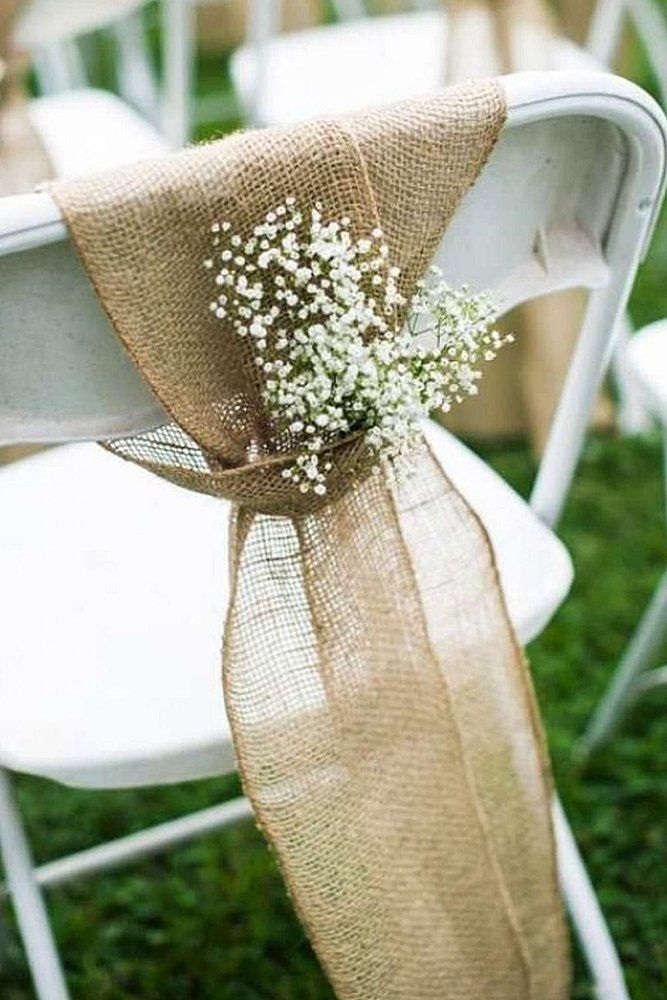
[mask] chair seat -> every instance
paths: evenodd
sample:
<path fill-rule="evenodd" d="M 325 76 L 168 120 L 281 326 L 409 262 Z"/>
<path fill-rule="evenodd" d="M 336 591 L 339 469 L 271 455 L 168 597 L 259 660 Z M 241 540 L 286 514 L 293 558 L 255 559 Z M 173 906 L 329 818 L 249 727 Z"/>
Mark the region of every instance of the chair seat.
<path fill-rule="evenodd" d="M 646 394 L 651 408 L 663 422 L 667 422 L 667 320 L 660 320 L 647 326 L 631 337 L 626 350 L 626 357 L 631 373 L 637 380 Z"/>
<path fill-rule="evenodd" d="M 165 783 L 226 773 L 235 767 L 220 685 L 220 639 L 227 599 L 227 504 L 179 489 L 91 444 L 55 448 L 0 470 L 0 550 L 2 554 L 2 626 L 0 630 L 0 763 L 13 769 L 56 779 L 68 784 L 100 788 Z M 543 628 L 569 590 L 573 571 L 567 552 L 508 485 L 450 434 L 433 424 L 427 433 L 447 473 L 485 520 L 492 537 L 510 615 L 524 644 Z"/>
<path fill-rule="evenodd" d="M 108 92 L 89 88 L 85 88 L 34 99 L 29 104 L 29 116 L 48 154 L 55 173 L 59 177 L 75 176 L 163 154 L 169 147 L 157 130 L 119 98 Z"/>
<path fill-rule="evenodd" d="M 260 99 L 254 115 L 263 125 L 290 124 L 322 115 L 328 116 L 431 94 L 442 88 L 447 47 L 447 18 L 442 11 L 424 11 L 362 19 L 277 36 L 267 45 Z M 237 91 L 246 108 L 252 107 L 256 61 L 254 49 L 248 45 L 236 50 L 231 61 L 231 75 Z M 566 40 L 558 40 L 554 46 L 554 68 L 561 70 L 601 70 L 599 64 L 587 53 Z"/>

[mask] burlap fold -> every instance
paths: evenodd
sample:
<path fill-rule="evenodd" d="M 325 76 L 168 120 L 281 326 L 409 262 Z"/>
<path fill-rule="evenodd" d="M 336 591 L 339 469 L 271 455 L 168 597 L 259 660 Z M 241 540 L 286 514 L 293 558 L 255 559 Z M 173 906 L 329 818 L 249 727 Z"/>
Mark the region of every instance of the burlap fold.
<path fill-rule="evenodd" d="M 241 341 L 209 313 L 210 275 L 203 267 L 212 220 L 229 220 L 237 232 L 248 232 L 271 209 L 292 194 L 305 209 L 320 200 L 328 217 L 350 216 L 357 237 L 381 224 L 408 296 L 430 261 L 449 219 L 486 161 L 505 119 L 504 93 L 496 83 L 470 84 L 434 98 L 339 121 L 312 123 L 297 129 L 246 133 L 178 155 L 53 188 L 89 274 L 117 332 L 175 422 L 147 435 L 110 443 L 110 449 L 183 486 L 232 500 L 231 588 L 224 638 L 224 689 L 242 778 L 259 822 L 275 848 L 297 910 L 339 997 L 360 1000 L 563 1000 L 568 994 L 567 940 L 556 886 L 549 809 L 549 781 L 529 679 L 509 623 L 486 533 L 428 450 L 419 454 L 414 475 L 397 481 L 388 469 L 374 474 L 362 440 L 354 438 L 332 448 L 332 487 L 327 497 L 302 496 L 279 475 L 295 442 L 280 443 L 261 402 L 260 378 Z"/>

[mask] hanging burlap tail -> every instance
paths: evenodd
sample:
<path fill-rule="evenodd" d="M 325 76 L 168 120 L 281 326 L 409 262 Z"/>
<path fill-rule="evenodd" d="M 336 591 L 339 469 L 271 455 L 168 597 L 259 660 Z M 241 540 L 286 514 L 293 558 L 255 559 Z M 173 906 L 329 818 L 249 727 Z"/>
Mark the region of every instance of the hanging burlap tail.
<path fill-rule="evenodd" d="M 555 880 L 547 769 L 526 668 L 510 627 L 486 533 L 427 450 L 418 458 L 416 474 L 397 484 L 389 471 L 373 475 L 364 446 L 355 438 L 333 447 L 330 492 L 324 499 L 298 493 L 281 475 L 295 443 L 281 447 L 261 402 L 257 370 L 242 341 L 209 314 L 210 273 L 203 268 L 212 220 L 229 220 L 236 232 L 249 233 L 268 211 L 292 194 L 306 210 L 320 200 L 327 218 L 350 217 L 357 237 L 381 224 L 408 295 L 427 266 L 449 220 L 486 161 L 505 119 L 504 96 L 497 84 L 471 84 L 431 99 L 339 121 L 236 135 L 227 140 L 88 180 L 59 183 L 53 189 L 92 280 L 119 336 L 175 422 L 155 432 L 108 445 L 112 450 L 181 485 L 233 501 L 232 586 L 224 640 L 224 688 L 241 774 L 259 822 L 277 852 L 294 903 L 339 997 L 360 1000 L 564 1000 L 568 993 L 568 944 Z"/>

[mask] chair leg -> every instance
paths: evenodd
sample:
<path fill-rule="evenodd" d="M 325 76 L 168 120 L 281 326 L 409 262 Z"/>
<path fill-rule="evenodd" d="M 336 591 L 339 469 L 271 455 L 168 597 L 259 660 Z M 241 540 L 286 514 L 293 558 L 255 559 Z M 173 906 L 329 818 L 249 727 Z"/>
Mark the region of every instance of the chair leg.
<path fill-rule="evenodd" d="M 33 980 L 37 996 L 41 1000 L 68 1000 L 68 993 L 61 965 L 42 896 L 34 877 L 34 869 L 26 836 L 21 818 L 12 793 L 10 774 L 0 767 L 0 853 Z"/>
<path fill-rule="evenodd" d="M 195 6 L 191 0 L 164 0 L 161 6 L 162 19 L 163 50 L 165 79 L 164 84 L 163 131 L 171 146 L 176 149 L 180 148 L 188 141 L 191 131 L 191 104 L 195 19 Z"/>
<path fill-rule="evenodd" d="M 619 398 L 617 421 L 622 434 L 629 436 L 646 432 L 652 425 L 651 415 L 646 406 L 643 393 L 633 378 L 627 361 L 625 352 L 632 335 L 629 317 L 626 313 L 619 323 L 616 339 L 615 349 L 612 361 L 612 371 Z"/>
<path fill-rule="evenodd" d="M 553 808 L 554 829 L 557 851 L 559 878 L 562 893 L 594 983 L 595 994 L 598 1000 L 630 1000 L 621 965 L 615 946 L 584 865 L 566 816 L 558 799 L 554 797 Z"/>
<path fill-rule="evenodd" d="M 637 680 L 640 674 L 656 663 L 667 631 L 667 575 L 666 571 L 628 646 L 609 687 L 598 706 L 575 751 L 578 758 L 584 761 L 604 743 L 618 723 L 637 692 Z"/>

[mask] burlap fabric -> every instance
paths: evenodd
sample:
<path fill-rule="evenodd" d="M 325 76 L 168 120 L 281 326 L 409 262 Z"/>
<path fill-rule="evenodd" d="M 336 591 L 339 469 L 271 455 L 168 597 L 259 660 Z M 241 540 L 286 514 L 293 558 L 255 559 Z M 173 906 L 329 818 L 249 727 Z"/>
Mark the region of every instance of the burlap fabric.
<path fill-rule="evenodd" d="M 282 443 L 261 404 L 259 376 L 242 342 L 209 314 L 210 272 L 203 270 L 212 220 L 229 220 L 237 232 L 249 232 L 265 213 L 292 194 L 306 208 L 319 199 L 327 217 L 349 216 L 358 237 L 381 224 L 408 295 L 430 261 L 447 223 L 488 157 L 505 119 L 504 93 L 496 83 L 470 84 L 433 98 L 339 121 L 310 123 L 298 129 L 250 132 L 154 162 L 52 187 L 80 254 L 114 327 L 174 422 L 154 432 L 109 444 L 111 450 L 183 486 L 232 500 L 231 595 L 223 642 L 224 690 L 243 782 L 259 822 L 275 849 L 295 905 L 339 997 L 357 1000 L 564 1000 L 568 993 L 567 940 L 554 872 L 549 776 L 528 675 L 507 616 L 485 530 L 427 451 L 420 455 L 415 474 L 397 483 L 388 469 L 374 475 L 360 440 L 345 441 L 330 451 L 335 473 L 328 497 L 302 496 L 279 475 L 296 443 Z"/>

